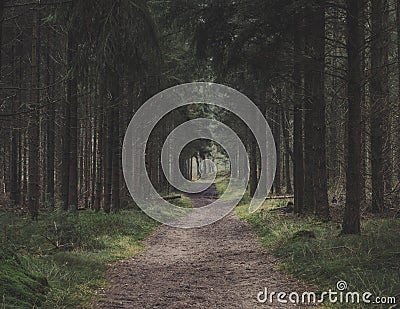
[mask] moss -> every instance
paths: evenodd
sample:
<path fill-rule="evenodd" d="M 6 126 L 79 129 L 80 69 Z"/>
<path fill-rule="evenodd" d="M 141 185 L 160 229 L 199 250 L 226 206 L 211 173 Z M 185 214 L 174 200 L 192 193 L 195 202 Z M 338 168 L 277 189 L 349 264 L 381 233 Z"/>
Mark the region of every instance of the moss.
<path fill-rule="evenodd" d="M 16 254 L 12 253 L 10 257 L 9 250 L 2 250 L 1 254 L 2 256 L 2 263 L 0 266 L 0 294 L 4 303 L 11 307 L 27 307 L 40 306 L 46 299 L 45 295 L 49 289 L 49 286 L 46 278 L 23 267 L 18 259 L 15 258 Z"/>
<path fill-rule="evenodd" d="M 313 217 L 304 217 L 300 218 L 292 214 L 285 214 L 268 211 L 278 206 L 272 201 L 267 201 L 259 211 L 249 214 L 247 210 L 248 204 L 237 207 L 238 216 L 248 221 L 253 227 L 259 236 L 262 243 L 279 261 L 278 268 L 298 278 L 314 284 L 325 290 L 335 287 L 337 280 L 344 280 L 348 283 L 351 290 L 362 292 L 368 291 L 378 296 L 399 296 L 400 286 L 399 250 L 400 246 L 400 219 L 392 219 L 369 220 L 362 222 L 362 236 L 345 236 L 339 237 L 341 227 L 336 224 L 317 222 Z M 279 203 L 285 204 L 285 200 Z M 296 235 L 302 237 L 292 237 Z"/>
<path fill-rule="evenodd" d="M 158 224 L 142 212 L 135 209 L 114 214 L 96 213 L 89 210 L 76 214 L 61 212 L 52 212 L 42 213 L 38 222 L 31 222 L 27 216 L 7 213 L 0 213 L 0 224 L 5 232 L 0 235 L 1 252 L 0 257 L 0 292 L 2 308 L 31 308 L 39 306 L 43 308 L 80 308 L 91 307 L 95 290 L 106 285 L 104 273 L 109 263 L 134 255 L 141 250 L 140 241 L 150 234 Z"/>

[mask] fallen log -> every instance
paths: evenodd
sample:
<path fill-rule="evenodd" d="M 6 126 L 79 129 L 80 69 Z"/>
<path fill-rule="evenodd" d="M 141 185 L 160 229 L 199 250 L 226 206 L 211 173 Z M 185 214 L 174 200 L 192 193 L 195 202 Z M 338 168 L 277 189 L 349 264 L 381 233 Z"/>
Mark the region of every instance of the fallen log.
<path fill-rule="evenodd" d="M 170 200 L 179 199 L 183 196 L 179 195 L 175 195 L 171 196 L 167 196 L 161 197 L 165 200 Z"/>
<path fill-rule="evenodd" d="M 293 196 L 274 196 L 270 197 L 268 197 L 266 198 L 272 200 L 277 199 L 292 199 L 295 197 Z"/>

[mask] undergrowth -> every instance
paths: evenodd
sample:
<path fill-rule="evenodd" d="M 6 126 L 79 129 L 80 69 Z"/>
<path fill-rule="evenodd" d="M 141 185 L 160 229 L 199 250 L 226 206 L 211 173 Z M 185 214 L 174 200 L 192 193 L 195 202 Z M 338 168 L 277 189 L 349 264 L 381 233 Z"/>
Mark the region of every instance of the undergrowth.
<path fill-rule="evenodd" d="M 375 296 L 384 297 L 390 297 L 395 296 L 398 303 L 400 299 L 400 219 L 390 219 L 370 220 L 362 222 L 362 236 L 340 236 L 340 225 L 336 223 L 321 223 L 310 217 L 300 217 L 290 214 L 269 210 L 286 205 L 286 200 L 266 202 L 260 210 L 252 214 L 248 213 L 248 205 L 245 204 L 237 207 L 237 212 L 240 217 L 250 222 L 259 236 L 263 244 L 279 261 L 278 267 L 282 270 L 313 285 L 318 286 L 321 291 L 335 290 L 337 281 L 344 280 L 348 285 L 348 291 L 364 293 L 368 291 Z M 352 304 L 347 306 L 338 304 L 334 307 L 355 308 L 390 308 L 390 305 L 361 305 Z M 330 303 L 327 307 L 333 307 Z"/>
<path fill-rule="evenodd" d="M 140 241 L 152 232 L 157 223 L 138 210 L 123 211 L 116 214 L 97 213 L 87 210 L 77 214 L 61 212 L 46 212 L 42 213 L 38 222 L 32 222 L 27 216 L 8 213 L 0 214 L 1 233 L 0 238 L 0 298 L 1 303 L 0 308 L 78 308 L 90 307 L 95 295 L 94 291 L 106 285 L 104 274 L 107 264 L 135 254 L 141 249 Z"/>

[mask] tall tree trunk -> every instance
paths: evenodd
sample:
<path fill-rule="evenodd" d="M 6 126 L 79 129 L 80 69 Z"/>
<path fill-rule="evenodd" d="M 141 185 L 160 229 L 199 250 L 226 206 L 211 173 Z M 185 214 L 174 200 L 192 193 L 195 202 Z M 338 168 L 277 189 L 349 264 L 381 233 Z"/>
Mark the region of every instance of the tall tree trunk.
<path fill-rule="evenodd" d="M 282 192 L 281 187 L 281 172 L 282 168 L 281 167 L 282 163 L 281 152 L 281 119 L 279 110 L 279 106 L 275 105 L 273 110 L 274 128 L 273 133 L 274 131 L 274 135 L 276 150 L 276 171 L 275 178 L 273 186 L 275 195 L 281 195 Z M 281 99 L 280 90 L 278 90 L 279 94 L 278 95 L 278 100 L 280 100 Z"/>
<path fill-rule="evenodd" d="M 100 91 L 100 104 L 98 112 L 98 116 L 97 137 L 98 141 L 97 156 L 97 168 L 96 189 L 94 205 L 95 212 L 100 211 L 101 207 L 101 202 L 103 194 L 103 178 L 104 172 L 103 174 L 104 142 L 104 131 L 103 127 L 104 123 L 104 96 L 102 96 Z"/>
<path fill-rule="evenodd" d="M 32 111 L 30 115 L 29 128 L 28 132 L 29 140 L 29 168 L 28 175 L 29 173 L 28 190 L 28 205 L 31 216 L 33 220 L 37 220 L 39 214 L 40 192 L 40 183 L 39 148 L 40 141 L 39 122 L 39 105 L 40 103 L 39 90 L 39 17 L 38 8 L 36 7 L 33 12 L 32 43 L 31 70 L 31 105 Z"/>
<path fill-rule="evenodd" d="M 119 78 L 116 73 L 113 78 L 112 85 L 113 115 L 114 131 L 113 142 L 112 175 L 112 204 L 114 213 L 120 211 L 120 167 L 121 169 L 120 160 L 121 162 L 120 154 L 122 150 L 120 143 L 120 136 L 119 128 L 120 122 L 119 107 L 120 87 L 120 83 Z M 156 164 L 157 161 L 153 163 Z"/>
<path fill-rule="evenodd" d="M 111 101 L 107 109 L 107 140 L 105 146 L 105 159 L 104 182 L 104 204 L 103 208 L 106 213 L 109 213 L 111 209 L 112 180 L 112 171 L 113 151 L 114 129 L 114 111 L 111 105 Z"/>
<path fill-rule="evenodd" d="M 249 147 L 250 175 L 249 174 L 250 180 L 249 186 L 250 188 L 250 196 L 253 197 L 257 189 L 258 184 L 257 171 L 257 148 L 256 143 L 253 136 L 250 132 L 250 129 L 247 134 L 248 134 Z"/>
<path fill-rule="evenodd" d="M 360 0 L 347 0 L 347 24 L 348 36 L 347 41 L 348 63 L 348 102 L 349 106 L 348 117 L 348 137 L 347 141 L 348 145 L 346 175 L 346 203 L 343 221 L 343 225 L 342 234 L 360 234 L 360 213 L 361 191 L 361 97 L 361 89 L 362 85 L 361 64 L 362 34 L 360 23 L 361 21 L 360 17 L 362 9 Z"/>
<path fill-rule="evenodd" d="M 373 212 L 381 212 L 385 208 L 384 193 L 384 133 L 384 118 L 386 106 L 388 103 L 388 97 L 386 92 L 387 84 L 387 65 L 388 53 L 387 38 L 383 11 L 387 9 L 387 0 L 372 0 L 372 28 L 371 51 L 371 75 L 370 84 L 371 106 L 370 114 L 371 132 L 371 170 L 372 202 L 370 210 Z"/>
<path fill-rule="evenodd" d="M 396 166 L 397 182 L 400 182 L 400 60 L 399 62 L 400 56 L 400 0 L 397 0 L 396 11 L 397 38 L 397 42 L 398 74 L 398 87 L 397 110 L 397 118 L 396 116 L 397 121 L 395 122 L 397 125 L 395 128 L 396 132 L 395 136 L 397 136 L 396 143 L 397 152 L 396 155 L 397 160 L 396 161 Z M 397 201 L 396 201 L 399 206 L 400 203 L 400 195 L 398 192 L 397 195 Z"/>
<path fill-rule="evenodd" d="M 74 63 L 78 45 L 76 39 L 76 35 L 74 30 L 70 30 L 68 34 L 68 46 L 67 51 L 68 65 L 71 70 L 71 75 L 67 82 L 67 101 L 70 111 L 70 134 L 69 147 L 70 151 L 69 160 L 69 172 L 68 207 L 74 211 L 78 209 L 78 137 L 78 88 L 76 66 Z"/>
<path fill-rule="evenodd" d="M 18 183 L 18 130 L 17 126 L 18 124 L 18 116 L 13 116 L 15 120 L 11 122 L 10 131 L 11 129 L 11 154 L 10 158 L 11 162 L 10 167 L 10 199 L 12 204 L 14 205 L 18 204 L 18 194 L 19 190 Z M 11 59 L 12 57 L 12 84 L 16 86 L 16 70 L 15 49 L 16 49 L 14 44 L 12 47 Z M 16 96 L 14 96 L 11 103 L 12 105 L 11 110 L 14 115 L 17 109 L 17 104 L 20 105 L 16 98 Z"/>
<path fill-rule="evenodd" d="M 313 29 L 309 14 L 310 15 L 309 8 L 306 8 L 305 16 L 304 39 L 304 55 L 303 59 L 304 61 L 303 65 L 304 73 L 304 211 L 309 213 L 314 211 L 315 207 L 314 180 L 314 173 L 315 167 L 314 156 L 313 129 L 313 108 L 312 85 L 313 73 L 312 69 L 313 45 L 313 40 L 312 33 Z"/>
<path fill-rule="evenodd" d="M 4 12 L 4 8 L 5 0 L 0 0 L 0 82 L 2 79 L 2 52 L 3 34 L 2 36 L 3 30 L 3 26 Z"/>
<path fill-rule="evenodd" d="M 94 111 L 94 115 L 93 126 L 92 130 L 91 135 L 93 139 L 92 154 L 92 165 L 91 169 L 92 173 L 91 178 L 91 195 L 90 202 L 91 208 L 94 208 L 96 193 L 96 185 L 97 179 L 99 176 L 97 172 L 98 146 L 98 141 L 99 137 L 97 133 L 98 114 Z M 96 99 L 97 97 L 97 91 L 96 93 Z"/>
<path fill-rule="evenodd" d="M 326 2 L 324 1 L 311 1 L 308 19 L 309 25 L 312 29 L 310 41 L 311 45 L 310 71 L 311 105 L 311 115 L 312 127 L 312 161 L 314 171 L 313 184 L 314 194 L 313 192 L 315 202 L 314 206 L 315 212 L 318 218 L 324 221 L 331 219 L 330 218 L 327 189 L 326 143 L 325 99 L 324 94 L 325 76 L 324 72 L 325 66 L 325 12 Z"/>
<path fill-rule="evenodd" d="M 367 16 L 366 7 L 367 7 L 364 1 L 361 7 L 360 22 L 359 20 L 362 39 L 361 44 L 362 44 L 361 51 L 361 79 L 362 83 L 361 88 L 361 186 L 360 190 L 361 194 L 361 207 L 366 204 L 367 198 L 366 190 L 367 186 L 368 158 L 368 142 L 367 137 L 369 136 L 368 131 L 368 121 L 367 102 L 367 98 L 366 85 L 365 80 L 367 80 L 366 71 L 367 61 L 366 40 L 365 36 L 366 30 L 365 24 Z"/>
<path fill-rule="evenodd" d="M 291 194 L 293 193 L 292 185 L 291 180 L 290 157 L 292 156 L 292 152 L 290 146 L 289 133 L 288 120 L 289 122 L 287 112 L 286 113 L 283 106 L 281 106 L 281 116 L 282 122 L 281 120 L 285 149 L 284 157 L 285 167 L 285 175 L 286 193 Z"/>
<path fill-rule="evenodd" d="M 55 158 L 55 107 L 52 101 L 51 93 L 50 89 L 51 83 L 51 67 L 54 65 L 50 59 L 50 48 L 51 44 L 50 39 L 50 29 L 48 29 L 47 37 L 46 60 L 47 69 L 46 70 L 46 86 L 47 108 L 46 137 L 47 135 L 46 144 L 47 155 L 46 164 L 47 162 L 46 171 L 47 174 L 46 179 L 47 180 L 46 187 L 46 202 L 51 208 L 55 207 L 55 202 L 54 198 L 55 192 L 55 184 L 54 180 L 55 164 L 54 166 Z"/>
<path fill-rule="evenodd" d="M 302 51 L 302 36 L 297 33 L 294 33 L 294 67 L 293 71 L 294 91 L 294 132 L 293 136 L 294 176 L 294 213 L 302 213 L 304 209 L 304 193 L 305 189 L 304 184 L 304 160 L 303 137 L 303 103 L 302 90 L 303 86 L 301 73 L 302 69 L 301 61 Z M 302 20 L 297 16 L 297 20 L 300 25 Z"/>

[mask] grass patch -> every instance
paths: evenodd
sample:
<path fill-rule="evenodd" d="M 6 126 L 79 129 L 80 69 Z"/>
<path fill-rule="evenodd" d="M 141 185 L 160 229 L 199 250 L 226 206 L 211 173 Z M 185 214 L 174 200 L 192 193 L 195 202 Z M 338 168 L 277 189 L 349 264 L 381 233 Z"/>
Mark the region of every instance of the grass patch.
<path fill-rule="evenodd" d="M 138 210 L 123 211 L 117 214 L 96 213 L 88 210 L 75 214 L 62 212 L 56 213 L 47 212 L 41 215 L 42 219 L 37 222 L 30 221 L 28 217 L 6 213 L 0 214 L 0 225 L 3 231 L 0 237 L 1 245 L 0 286 L 1 308 L 30 308 L 34 307 L 53 308 L 90 308 L 94 298 L 94 290 L 107 285 L 104 275 L 107 264 L 136 254 L 141 248 L 140 241 L 152 232 L 157 223 Z"/>
<path fill-rule="evenodd" d="M 181 198 L 171 200 L 170 203 L 175 205 L 176 206 L 183 208 L 192 208 L 192 203 L 189 197 L 185 196 L 186 195 L 181 194 Z"/>
<path fill-rule="evenodd" d="M 236 210 L 239 216 L 251 223 L 258 234 L 263 244 L 279 261 L 278 268 L 296 277 L 320 287 L 322 291 L 335 290 L 337 281 L 344 280 L 348 283 L 349 291 L 370 292 L 375 296 L 383 296 L 388 297 L 395 296 L 399 303 L 400 294 L 400 219 L 369 220 L 362 223 L 362 236 L 347 236 L 339 237 L 340 225 L 333 223 L 321 223 L 310 217 L 301 217 L 268 210 L 273 208 L 286 206 L 287 201 L 281 200 L 279 201 L 267 201 L 260 210 L 252 214 L 248 214 L 248 205 L 240 205 Z M 375 305 L 370 308 L 389 308 L 388 304 L 382 307 Z M 347 308 L 365 308 L 354 304 Z"/>
<path fill-rule="evenodd" d="M 215 183 L 219 198 L 223 195 L 227 188 L 229 183 L 229 173 L 223 172 L 222 173 L 218 173 L 216 179 L 215 178 Z M 249 192 L 247 189 L 239 203 L 239 205 L 243 205 L 249 203 L 251 200 Z M 230 196 L 228 196 L 229 200 Z"/>

